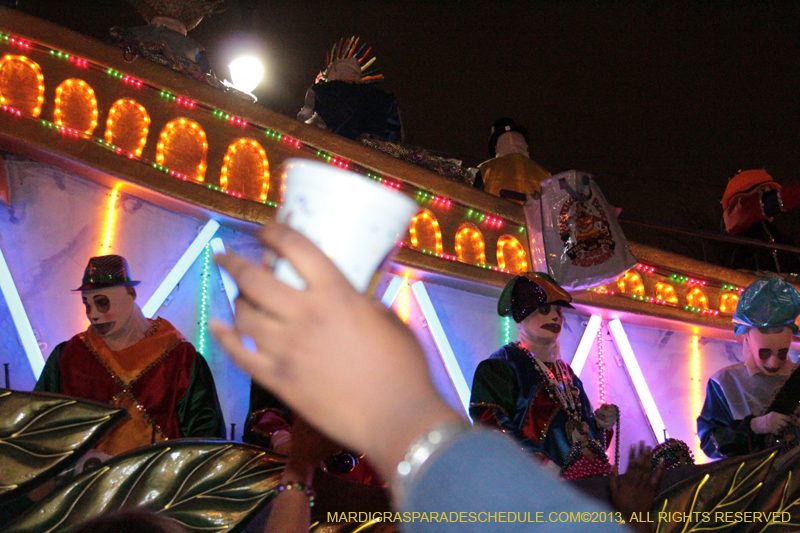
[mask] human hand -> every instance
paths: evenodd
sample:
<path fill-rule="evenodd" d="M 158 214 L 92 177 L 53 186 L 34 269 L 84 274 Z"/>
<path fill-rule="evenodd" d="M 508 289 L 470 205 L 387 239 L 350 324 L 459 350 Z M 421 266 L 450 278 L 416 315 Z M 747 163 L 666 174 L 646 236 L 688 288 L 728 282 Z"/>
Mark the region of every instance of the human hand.
<path fill-rule="evenodd" d="M 790 424 L 800 427 L 800 424 L 796 418 L 790 415 L 786 415 L 775 412 L 770 412 L 765 415 L 751 419 L 750 426 L 754 433 L 759 434 L 778 434 Z"/>
<path fill-rule="evenodd" d="M 350 448 L 366 452 L 387 480 L 392 478 L 396 464 L 403 459 L 406 447 L 418 434 L 436 424 L 460 419 L 436 392 L 430 380 L 425 358 L 411 331 L 379 302 L 371 301 L 356 291 L 331 261 L 307 238 L 285 225 L 271 223 L 258 233 L 262 243 L 290 262 L 307 284 L 306 290 L 298 291 L 278 280 L 268 268 L 250 262 L 233 253 L 214 258 L 238 284 L 240 295 L 236 301 L 236 322 L 234 328 L 212 321 L 211 329 L 221 345 L 239 365 L 263 386 L 275 393 L 294 410 L 327 435 Z M 253 339 L 257 352 L 250 352 L 242 343 L 242 335 Z"/>
<path fill-rule="evenodd" d="M 635 444 L 630 447 L 628 469 L 625 474 L 620 476 L 616 465 L 609 479 L 609 486 L 611 502 L 614 507 L 618 509 L 627 520 L 631 517 L 632 513 L 640 513 L 650 511 L 665 469 L 664 459 L 660 460 L 656 469 L 652 470 L 652 450 L 649 446 L 645 446 L 644 441 L 640 441 L 637 457 Z M 629 524 L 639 531 L 650 531 L 647 523 L 634 523 Z"/>
<path fill-rule="evenodd" d="M 310 483 L 314 470 L 330 455 L 340 450 L 341 446 L 332 441 L 308 424 L 304 419 L 297 417 L 292 429 L 293 438 L 289 441 L 290 447 L 286 469 L 287 473 L 298 475 L 298 480 L 305 480 Z"/>
<path fill-rule="evenodd" d="M 617 421 L 619 414 L 619 409 L 616 405 L 603 403 L 599 408 L 594 411 L 595 418 L 598 425 L 603 429 L 609 429 L 613 428 Z"/>
<path fill-rule="evenodd" d="M 285 455 L 289 455 L 291 449 L 291 445 L 292 441 L 291 437 L 289 437 L 272 446 L 272 451 L 278 454 Z"/>

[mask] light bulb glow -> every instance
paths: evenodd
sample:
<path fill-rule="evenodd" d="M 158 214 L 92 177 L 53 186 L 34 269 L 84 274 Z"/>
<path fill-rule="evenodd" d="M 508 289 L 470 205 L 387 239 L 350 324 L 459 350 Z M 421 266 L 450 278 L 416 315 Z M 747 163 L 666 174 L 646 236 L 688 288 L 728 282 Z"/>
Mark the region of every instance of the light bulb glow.
<path fill-rule="evenodd" d="M 485 263 L 484 241 L 481 233 L 472 223 L 466 222 L 460 225 L 456 235 L 455 246 L 459 262 L 475 263 L 482 267 Z M 476 259 L 476 261 L 468 261 L 468 259 Z"/>
<path fill-rule="evenodd" d="M 61 83 L 56 89 L 56 104 L 54 114 L 56 124 L 80 131 L 86 134 L 92 134 L 97 125 L 98 111 L 93 89 L 83 80 L 69 79 Z"/>
<path fill-rule="evenodd" d="M 111 248 L 111 244 L 113 240 L 116 204 L 119 194 L 118 190 L 120 185 L 116 185 L 112 191 L 109 200 L 105 226 L 105 230 L 99 256 L 108 255 Z"/>
<path fill-rule="evenodd" d="M 516 274 L 520 274 L 527 271 L 527 263 L 523 247 L 517 239 L 510 235 L 503 235 L 498 239 L 497 246 L 497 257 L 498 267 L 502 269 L 507 269 Z"/>
<path fill-rule="evenodd" d="M 242 138 L 232 143 L 229 147 L 225 156 L 220 178 L 220 188 L 224 191 L 230 187 L 229 182 L 233 181 L 236 185 L 231 187 L 232 191 L 254 200 L 266 201 L 269 187 L 269 164 L 266 153 L 261 145 L 253 139 Z M 252 194 L 252 183 L 262 182 L 257 194 Z"/>
<path fill-rule="evenodd" d="M 251 56 L 246 56 L 235 59 L 229 66 L 233 84 L 236 89 L 250 94 L 259 84 L 264 74 L 264 68 L 259 60 Z"/>
<path fill-rule="evenodd" d="M 678 304 L 678 299 L 675 293 L 674 287 L 668 284 L 661 282 L 657 282 L 655 289 L 656 295 L 656 299 L 661 300 L 667 303 L 674 304 Z"/>
<path fill-rule="evenodd" d="M 719 312 L 727 314 L 732 314 L 735 310 L 737 306 L 739 299 L 739 295 L 735 293 L 725 293 L 720 296 L 720 301 Z"/>
<path fill-rule="evenodd" d="M 201 299 L 199 309 L 197 348 L 198 353 L 205 355 L 208 360 L 208 355 L 206 351 L 208 313 L 208 300 L 209 296 L 208 285 L 208 280 L 210 275 L 211 255 L 211 247 L 209 243 L 204 247 L 203 258 L 203 267 L 201 277 Z"/>
<path fill-rule="evenodd" d="M 600 405 L 605 404 L 606 402 L 605 375 L 605 365 L 603 349 L 603 333 L 602 329 L 598 329 L 597 334 L 597 355 L 598 377 L 598 390 Z"/>
<path fill-rule="evenodd" d="M 698 336 L 694 335 L 691 339 L 690 344 L 690 358 L 692 409 L 690 415 L 692 420 L 696 420 L 700 415 L 702 407 L 702 395 L 703 385 L 701 382 L 701 355 Z M 700 447 L 700 441 L 696 431 L 696 425 L 694 425 L 695 431 L 694 447 L 696 455 L 702 451 Z M 697 455 L 699 458 L 703 455 Z"/>
<path fill-rule="evenodd" d="M 688 306 L 703 310 L 708 310 L 708 301 L 706 296 L 702 290 L 698 287 L 694 287 L 686 296 L 686 302 Z"/>
<path fill-rule="evenodd" d="M 625 294 L 629 294 L 635 296 L 644 296 L 645 292 L 645 288 L 640 275 L 631 269 L 618 279 L 617 285 L 620 292 Z"/>
<path fill-rule="evenodd" d="M 6 55 L 0 62 L 0 104 L 11 106 L 35 117 L 39 116 L 44 98 L 44 79 L 39 65 L 24 56 Z"/>
<path fill-rule="evenodd" d="M 409 231 L 412 248 L 419 249 L 435 249 L 436 254 L 441 254 L 443 249 L 442 246 L 442 234 L 437 220 L 431 211 L 424 209 L 413 217 L 411 223 Z M 432 232 L 434 238 L 432 243 L 430 238 L 426 239 L 421 245 L 419 241 L 419 234 L 423 232 L 429 236 Z"/>
<path fill-rule="evenodd" d="M 172 121 L 167 124 L 160 134 L 156 152 L 156 160 L 158 164 L 169 168 L 180 175 L 187 176 L 199 182 L 204 181 L 208 145 L 205 141 L 205 134 L 198 124 L 188 119 L 180 118 Z"/>

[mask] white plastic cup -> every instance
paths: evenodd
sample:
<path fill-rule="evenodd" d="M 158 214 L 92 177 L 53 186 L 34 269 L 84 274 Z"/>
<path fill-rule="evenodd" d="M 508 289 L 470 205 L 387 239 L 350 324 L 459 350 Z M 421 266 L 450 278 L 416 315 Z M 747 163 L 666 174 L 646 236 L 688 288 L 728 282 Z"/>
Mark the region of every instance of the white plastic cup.
<path fill-rule="evenodd" d="M 285 162 L 286 186 L 277 219 L 303 234 L 321 249 L 336 265 L 352 285 L 361 293 L 366 292 L 373 276 L 387 256 L 404 235 L 418 207 L 414 201 L 401 193 L 391 190 L 368 178 L 325 164 L 305 159 L 290 159 Z M 305 289 L 305 282 L 285 259 L 277 259 L 274 270 L 276 277 L 288 285 L 299 290 Z"/>

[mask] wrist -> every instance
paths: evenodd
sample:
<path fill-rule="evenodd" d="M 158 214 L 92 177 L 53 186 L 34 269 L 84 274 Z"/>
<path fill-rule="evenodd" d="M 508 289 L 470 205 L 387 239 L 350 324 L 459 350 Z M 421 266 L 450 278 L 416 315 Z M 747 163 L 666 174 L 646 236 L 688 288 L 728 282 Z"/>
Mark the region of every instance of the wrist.
<path fill-rule="evenodd" d="M 431 464 L 436 462 L 435 458 L 448 448 L 464 433 L 471 430 L 471 427 L 462 420 L 451 420 L 446 422 L 440 423 L 426 429 L 413 440 L 407 448 L 403 460 L 398 463 L 391 481 L 392 498 L 396 508 L 401 509 L 408 494 L 417 479 L 424 476 L 424 472 Z"/>
<path fill-rule="evenodd" d="M 450 423 L 457 423 L 468 424 L 465 420 L 453 411 L 435 392 L 431 397 L 410 402 L 399 412 L 387 419 L 392 421 L 391 431 L 385 431 L 377 435 L 373 445 L 367 452 L 371 460 L 385 480 L 393 479 L 398 464 L 403 461 L 409 446 L 419 435 L 435 426 Z"/>

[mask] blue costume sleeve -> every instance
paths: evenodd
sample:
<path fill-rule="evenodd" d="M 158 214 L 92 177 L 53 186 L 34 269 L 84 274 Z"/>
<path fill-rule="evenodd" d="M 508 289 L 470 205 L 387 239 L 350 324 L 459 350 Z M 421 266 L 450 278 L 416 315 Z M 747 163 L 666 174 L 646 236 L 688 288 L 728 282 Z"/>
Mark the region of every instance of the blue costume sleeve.
<path fill-rule="evenodd" d="M 557 521 L 559 512 L 598 512 L 607 516 L 612 510 L 582 495 L 566 483 L 557 480 L 506 439 L 493 432 L 473 430 L 458 437 L 449 446 L 434 453 L 416 477 L 402 506 L 402 510 L 408 518 L 402 530 L 408 533 L 448 532 L 469 533 L 504 531 L 535 531 L 539 533 L 576 532 L 575 523 Z M 622 533 L 628 530 L 622 525 L 607 521 L 592 524 L 591 533 Z M 613 512 L 614 520 L 622 519 L 621 513 Z M 428 513 L 424 517 L 410 513 Z M 555 520 L 549 520 L 551 513 Z"/>
<path fill-rule="evenodd" d="M 705 402 L 700 415 L 697 420 L 697 429 L 702 449 L 707 456 L 714 459 L 744 455 L 758 451 L 765 446 L 763 436 L 756 435 L 750 427 L 751 415 L 742 420 L 734 419 L 722 389 L 717 381 L 711 379 L 708 384 Z"/>

